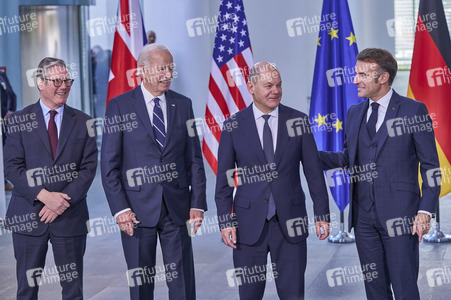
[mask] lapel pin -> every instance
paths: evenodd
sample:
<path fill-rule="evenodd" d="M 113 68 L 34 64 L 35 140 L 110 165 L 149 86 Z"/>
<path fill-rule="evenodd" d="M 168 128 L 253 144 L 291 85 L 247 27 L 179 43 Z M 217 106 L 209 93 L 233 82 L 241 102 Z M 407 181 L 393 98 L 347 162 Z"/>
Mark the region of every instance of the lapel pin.
<path fill-rule="evenodd" d="M 395 110 L 395 107 L 392 107 L 392 110 Z"/>
<path fill-rule="evenodd" d="M 175 107 L 175 104 L 171 104 L 171 106 Z"/>

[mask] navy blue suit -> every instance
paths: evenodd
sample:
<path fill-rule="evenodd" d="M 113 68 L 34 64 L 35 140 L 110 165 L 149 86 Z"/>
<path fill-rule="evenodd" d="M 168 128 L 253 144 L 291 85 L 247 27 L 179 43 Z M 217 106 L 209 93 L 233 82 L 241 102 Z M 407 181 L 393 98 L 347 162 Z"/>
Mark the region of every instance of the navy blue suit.
<path fill-rule="evenodd" d="M 2 120 L 6 115 L 8 111 L 10 111 L 14 112 L 16 109 L 16 96 L 8 79 L 5 73 L 4 73 L 0 71 L 0 86 L 1 110 L 1 114 Z"/>
<path fill-rule="evenodd" d="M 215 198 L 219 222 L 221 229 L 232 226 L 237 228 L 237 249 L 234 249 L 234 264 L 236 269 L 250 268 L 256 265 L 266 265 L 266 257 L 269 250 L 272 258 L 273 270 L 277 272 L 276 284 L 280 298 L 302 298 L 304 291 L 304 274 L 306 262 L 306 239 L 309 233 L 304 191 L 301 186 L 300 167 L 301 162 L 308 183 L 310 194 L 314 204 L 314 215 L 324 221 L 329 221 L 328 195 L 315 142 L 312 134 L 308 133 L 297 136 L 290 136 L 287 127 L 287 121 L 298 118 L 308 118 L 305 114 L 279 103 L 278 129 L 274 162 L 275 166 L 269 169 L 266 167 L 258 174 L 264 176 L 275 174 L 270 180 L 252 180 L 251 177 L 256 173 L 246 175 L 246 170 L 255 170 L 254 166 L 266 166 L 266 158 L 258 135 L 252 104 L 225 121 L 218 150 L 218 169 Z M 255 284 L 241 284 L 239 288 L 241 299 L 258 299 L 262 297 L 265 283 L 260 282 Z M 276 216 L 268 221 L 267 216 L 269 195 L 272 193 L 276 208 Z M 235 196 L 233 196 L 233 185 L 230 180 L 233 180 L 235 165 L 238 169 L 238 179 L 242 182 L 237 187 Z M 295 228 L 299 223 L 301 228 Z"/>
<path fill-rule="evenodd" d="M 72 282 L 60 281 L 63 288 L 63 299 L 82 299 L 83 261 L 87 230 L 86 222 L 89 218 L 86 200 L 88 190 L 94 178 L 97 164 L 97 146 L 94 138 L 88 135 L 86 122 L 92 118 L 82 112 L 65 105 L 58 142 L 55 159 L 52 158 L 52 152 L 42 110 L 39 102 L 14 113 L 9 120 L 17 120 L 10 124 L 4 150 L 5 173 L 14 186 L 5 221 L 9 229 L 13 231 L 13 240 L 15 255 L 17 262 L 18 299 L 36 299 L 39 285 L 31 284 L 27 280 L 26 271 L 35 268 L 43 268 L 49 239 L 52 243 L 56 266 L 62 266 L 75 262 L 78 275 Z M 69 208 L 51 223 L 47 224 L 41 222 L 38 215 L 44 204 L 35 198 L 44 187 L 47 191 L 65 193 L 71 197 Z M 43 274 L 40 279 L 45 283 L 46 278 Z"/>
<path fill-rule="evenodd" d="M 368 101 L 351 106 L 348 112 L 343 152 L 319 152 L 324 169 L 344 168 L 348 167 L 352 170 L 362 170 L 362 165 L 373 164 L 376 176 L 370 181 L 364 180 L 351 180 L 350 191 L 349 230 L 354 227 L 359 255 L 362 265 L 376 263 L 378 278 L 365 282 L 368 299 L 392 299 L 390 284 L 392 284 L 396 299 L 419 299 L 417 282 L 419 262 L 418 237 L 411 235 L 414 217 L 419 210 L 435 213 L 441 186 L 428 183 L 427 172 L 439 168 L 439 163 L 432 124 L 426 106 L 422 103 L 399 95 L 393 91 L 384 120 L 373 140 L 369 139 L 366 128 Z M 418 179 L 418 170 L 419 164 L 423 181 L 421 194 Z M 369 269 L 369 274 L 375 270 Z"/>
<path fill-rule="evenodd" d="M 102 181 L 110 208 L 113 215 L 127 208 L 133 211 L 140 222 L 132 237 L 121 231 L 124 252 L 129 272 L 137 272 L 129 276 L 131 299 L 152 299 L 154 283 L 148 281 L 149 274 L 143 274 L 142 269 L 155 267 L 157 235 L 159 236 L 165 264 L 176 263 L 177 278 L 168 282 L 170 299 L 195 299 L 194 269 L 191 242 L 186 225 L 191 207 L 207 211 L 205 188 L 206 182 L 199 140 L 197 136 L 190 136 L 187 127 L 187 121 L 194 119 L 191 100 L 182 95 L 170 90 L 166 92 L 167 124 L 166 140 L 162 151 L 158 148 L 140 85 L 138 87 L 111 100 L 108 105 L 105 118 L 111 119 L 118 115 L 123 122 L 136 122 L 133 130 L 104 130 L 102 145 L 101 160 Z M 124 120 L 127 115 L 130 121 Z"/>

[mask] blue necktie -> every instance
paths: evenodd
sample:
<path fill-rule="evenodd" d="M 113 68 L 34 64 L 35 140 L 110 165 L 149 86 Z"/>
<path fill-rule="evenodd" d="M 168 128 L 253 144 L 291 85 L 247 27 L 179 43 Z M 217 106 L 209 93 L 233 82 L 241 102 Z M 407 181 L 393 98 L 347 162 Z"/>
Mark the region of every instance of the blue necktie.
<path fill-rule="evenodd" d="M 274 163 L 274 154 L 273 139 L 270 127 L 268 121 L 271 116 L 269 115 L 264 115 L 262 116 L 265 120 L 263 131 L 263 148 L 268 165 L 269 164 Z M 275 215 L 276 209 L 274 199 L 271 191 L 270 195 L 267 215 L 267 220 L 269 220 Z"/>
<path fill-rule="evenodd" d="M 378 110 L 379 104 L 375 102 L 374 101 L 371 105 L 372 109 L 372 113 L 371 113 L 370 117 L 367 122 L 367 128 L 370 139 L 373 139 L 376 133 L 376 126 L 378 115 Z"/>
<path fill-rule="evenodd" d="M 160 149 L 161 152 L 165 144 L 165 137 L 166 137 L 164 121 L 163 113 L 159 102 L 161 100 L 158 98 L 154 98 L 154 103 L 155 103 L 153 111 L 153 130 L 156 140 L 157 143 Z"/>

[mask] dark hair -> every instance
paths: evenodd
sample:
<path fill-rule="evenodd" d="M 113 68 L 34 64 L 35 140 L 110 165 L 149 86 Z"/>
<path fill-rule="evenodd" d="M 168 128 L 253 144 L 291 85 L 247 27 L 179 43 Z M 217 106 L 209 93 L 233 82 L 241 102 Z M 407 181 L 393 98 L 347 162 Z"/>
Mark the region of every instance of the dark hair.
<path fill-rule="evenodd" d="M 391 86 L 393 82 L 397 72 L 398 67 L 397 62 L 393 56 L 390 52 L 384 49 L 376 48 L 366 48 L 358 54 L 356 59 L 361 61 L 365 61 L 374 62 L 384 71 L 388 72 L 389 74 L 388 84 Z"/>

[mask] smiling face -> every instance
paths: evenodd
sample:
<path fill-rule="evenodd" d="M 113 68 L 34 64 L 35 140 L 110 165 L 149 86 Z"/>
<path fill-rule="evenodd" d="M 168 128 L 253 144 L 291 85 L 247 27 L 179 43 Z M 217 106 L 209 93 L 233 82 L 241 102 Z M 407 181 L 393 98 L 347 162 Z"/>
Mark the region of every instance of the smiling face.
<path fill-rule="evenodd" d="M 356 76 L 353 83 L 358 86 L 358 96 L 361 98 L 371 98 L 374 102 L 378 100 L 388 93 L 388 91 L 391 89 L 388 83 L 389 73 L 381 69 L 379 65 L 373 62 L 368 61 L 364 61 L 358 60 L 356 63 Z"/>
<path fill-rule="evenodd" d="M 173 76 L 174 69 L 173 58 L 170 52 L 165 50 L 158 50 L 150 53 L 149 60 L 141 65 L 141 73 L 143 77 L 143 85 L 152 95 L 156 97 L 161 95 L 169 89 Z"/>
<path fill-rule="evenodd" d="M 278 106 L 281 101 L 282 93 L 282 83 L 281 79 L 280 74 L 274 67 L 267 67 L 269 68 L 264 68 L 264 70 L 253 76 L 252 80 L 249 80 L 247 86 L 249 93 L 253 95 L 254 105 L 262 112 L 266 114 L 271 112 Z"/>
<path fill-rule="evenodd" d="M 68 98 L 71 87 L 66 86 L 66 85 L 63 81 L 60 87 L 55 87 L 54 82 L 50 81 L 57 79 L 63 80 L 70 79 L 70 75 L 65 67 L 60 65 L 56 65 L 50 67 L 45 70 L 44 74 L 44 78 L 38 78 L 37 81 L 38 87 L 40 91 L 40 96 L 42 101 L 45 105 L 51 109 L 56 109 L 60 107 L 66 103 Z"/>

